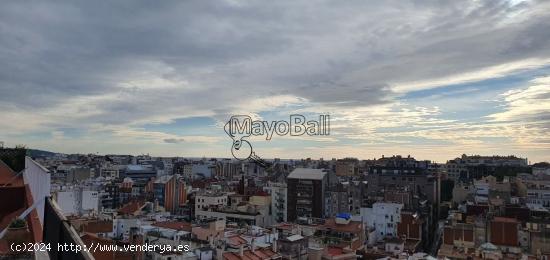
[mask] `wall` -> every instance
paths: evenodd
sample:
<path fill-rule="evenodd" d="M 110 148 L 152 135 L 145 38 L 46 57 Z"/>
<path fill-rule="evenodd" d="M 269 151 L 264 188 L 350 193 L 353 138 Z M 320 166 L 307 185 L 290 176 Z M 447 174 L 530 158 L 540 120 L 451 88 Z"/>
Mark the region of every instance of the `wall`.
<path fill-rule="evenodd" d="M 23 175 L 25 183 L 28 185 L 31 192 L 33 196 L 33 200 L 35 203 L 42 200 L 46 197 L 50 195 L 51 183 L 51 178 L 50 174 L 47 169 L 46 169 L 36 162 L 29 157 L 25 157 L 25 165 L 26 169 Z M 44 203 L 39 203 L 36 208 L 41 224 L 45 223 L 43 217 L 44 215 Z"/>

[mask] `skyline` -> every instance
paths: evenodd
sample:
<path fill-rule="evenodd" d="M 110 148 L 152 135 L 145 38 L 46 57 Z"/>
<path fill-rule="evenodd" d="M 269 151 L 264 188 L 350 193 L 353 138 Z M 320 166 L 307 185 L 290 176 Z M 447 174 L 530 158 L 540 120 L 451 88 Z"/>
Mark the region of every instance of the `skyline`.
<path fill-rule="evenodd" d="M 256 1 L 186 2 L 121 2 L 106 4 L 85 2 L 0 2 L 0 67 L 0 139 L 8 146 L 22 144 L 32 148 L 64 153 L 149 154 L 156 156 L 231 157 L 231 141 L 222 127 L 232 115 L 245 114 L 259 120 L 286 120 L 292 113 L 314 118 L 322 114 L 330 114 L 330 135 L 321 137 L 276 136 L 272 140 L 252 139 L 255 152 L 263 158 L 333 158 L 354 157 L 362 159 L 401 154 L 442 162 L 466 154 L 495 155 L 515 155 L 537 162 L 550 160 L 550 29 L 550 3 L 542 1 L 455 1 L 451 3 L 406 1 L 378 2 L 278 1 L 273 3 Z"/>

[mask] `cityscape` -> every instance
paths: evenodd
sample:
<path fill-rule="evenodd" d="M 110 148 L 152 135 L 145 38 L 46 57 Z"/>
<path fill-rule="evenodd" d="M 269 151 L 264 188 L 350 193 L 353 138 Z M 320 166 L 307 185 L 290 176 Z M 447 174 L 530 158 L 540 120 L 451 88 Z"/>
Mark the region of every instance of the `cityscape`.
<path fill-rule="evenodd" d="M 545 259 L 550 253 L 550 164 L 546 162 L 529 164 L 527 159 L 513 156 L 485 156 L 464 154 L 445 163 L 437 163 L 408 156 L 395 155 L 366 160 L 353 158 L 329 159 L 266 159 L 268 168 L 251 161 L 228 158 L 197 158 L 55 153 L 18 147 L 0 149 L 0 186 L 2 216 L 0 248 L 3 256 L 40 258 L 40 254 L 56 252 L 52 258 L 79 259 L 330 259 Z M 51 251 L 22 252 L 10 251 L 10 244 L 32 241 L 53 244 L 75 243 L 82 246 L 167 245 L 188 247 L 186 251 L 171 252 L 163 249 L 139 251 L 100 250 L 95 252 Z M 12 229 L 15 219 L 23 220 L 24 230 Z"/>
<path fill-rule="evenodd" d="M 379 260 L 463 259 L 550 260 L 550 0 L 410 0 L 386 1 L 276 0 L 214 0 L 28 1 L 0 0 L 0 259 L 51 260 Z"/>

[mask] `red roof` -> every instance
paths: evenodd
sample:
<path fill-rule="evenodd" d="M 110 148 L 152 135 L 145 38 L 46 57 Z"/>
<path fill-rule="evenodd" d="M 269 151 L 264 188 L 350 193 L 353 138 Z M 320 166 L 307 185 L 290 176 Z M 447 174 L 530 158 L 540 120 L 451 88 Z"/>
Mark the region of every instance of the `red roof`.
<path fill-rule="evenodd" d="M 228 241 L 231 246 L 238 246 L 242 245 L 247 244 L 247 241 L 239 236 L 238 235 L 227 238 L 230 241 Z"/>
<path fill-rule="evenodd" d="M 328 247 L 328 254 L 331 256 L 335 256 L 343 254 L 343 250 L 342 248 L 334 247 Z"/>
<path fill-rule="evenodd" d="M 118 213 L 126 215 L 133 214 L 139 210 L 145 203 L 144 201 L 140 200 L 136 201 L 131 201 L 123 206 L 119 209 L 118 208 Z"/>
<path fill-rule="evenodd" d="M 82 232 L 95 233 L 95 234 L 100 233 L 109 233 L 113 231 L 113 225 L 112 221 L 92 221 L 87 223 L 82 226 Z"/>
<path fill-rule="evenodd" d="M 332 219 L 326 219 L 324 226 L 325 228 L 333 230 L 338 232 L 355 233 L 361 233 L 363 229 L 362 227 L 362 223 L 359 221 L 351 221 L 347 224 L 338 224 L 336 223 L 334 218 L 330 218 Z"/>

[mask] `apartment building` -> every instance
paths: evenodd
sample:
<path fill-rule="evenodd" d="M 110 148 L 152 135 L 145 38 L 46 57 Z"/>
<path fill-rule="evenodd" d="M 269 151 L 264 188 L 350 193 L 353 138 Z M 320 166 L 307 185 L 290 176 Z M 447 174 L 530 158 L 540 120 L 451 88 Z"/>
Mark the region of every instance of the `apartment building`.
<path fill-rule="evenodd" d="M 273 218 L 273 223 L 279 223 L 288 221 L 287 214 L 287 205 L 288 195 L 287 191 L 288 191 L 286 183 L 279 183 L 269 182 L 267 186 L 263 188 L 271 197 L 271 210 Z"/>
<path fill-rule="evenodd" d="M 293 221 L 300 217 L 311 217 L 322 218 L 324 214 L 324 196 L 327 183 L 327 173 L 321 169 L 297 168 L 287 176 L 288 193 L 287 214 L 287 218 L 289 221 Z"/>

